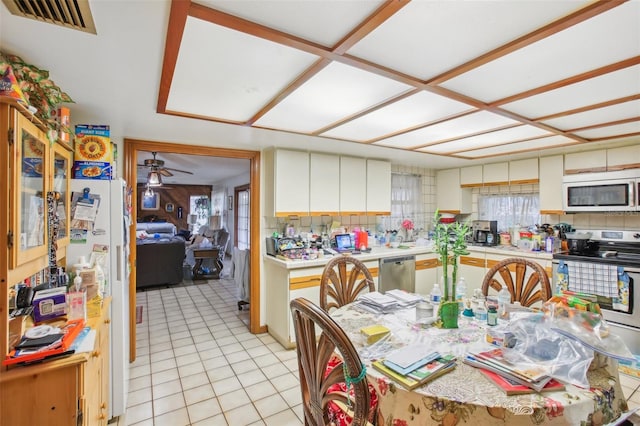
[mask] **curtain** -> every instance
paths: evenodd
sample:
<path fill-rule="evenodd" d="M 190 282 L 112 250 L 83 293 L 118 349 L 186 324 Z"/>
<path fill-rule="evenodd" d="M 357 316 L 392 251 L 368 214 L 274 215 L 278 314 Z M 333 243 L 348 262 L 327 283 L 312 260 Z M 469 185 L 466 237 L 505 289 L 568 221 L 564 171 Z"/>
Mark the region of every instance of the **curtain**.
<path fill-rule="evenodd" d="M 414 229 L 421 229 L 425 228 L 425 210 L 422 187 L 422 176 L 412 174 L 392 173 L 391 178 L 391 216 L 389 225 L 391 229 L 399 230 L 403 220 L 410 219 L 414 224 Z"/>
<path fill-rule="evenodd" d="M 498 220 L 498 230 L 507 230 L 513 226 L 521 226 L 528 227 L 536 224 L 540 224 L 541 218 L 539 211 L 539 194 L 505 194 L 503 195 L 480 195 L 478 198 L 478 219 L 485 220 Z"/>

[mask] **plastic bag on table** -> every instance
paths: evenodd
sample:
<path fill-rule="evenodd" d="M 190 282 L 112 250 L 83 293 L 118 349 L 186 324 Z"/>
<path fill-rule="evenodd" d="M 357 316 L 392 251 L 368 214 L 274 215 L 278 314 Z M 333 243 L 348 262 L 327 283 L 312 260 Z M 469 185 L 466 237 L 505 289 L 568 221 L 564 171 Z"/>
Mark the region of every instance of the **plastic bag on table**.
<path fill-rule="evenodd" d="M 510 362 L 524 367 L 528 365 L 544 367 L 548 375 L 558 380 L 584 388 L 589 388 L 589 383 L 587 377 L 587 372 L 593 360 L 594 351 L 577 341 L 566 337 L 553 330 L 542 314 L 538 313 L 512 321 L 509 325 L 509 330 L 514 336 L 515 344 L 513 348 L 504 350 L 504 356 Z"/>
<path fill-rule="evenodd" d="M 201 248 L 212 248 L 213 246 L 212 242 L 207 238 L 203 238 L 199 246 Z"/>
<path fill-rule="evenodd" d="M 598 307 L 593 311 L 578 309 L 566 305 L 561 298 L 556 296 L 544 304 L 542 308 L 545 320 L 554 331 L 576 340 L 594 350 L 607 356 L 624 361 L 634 361 L 634 356 L 620 337 L 610 333 L 610 328 L 600 313 Z"/>

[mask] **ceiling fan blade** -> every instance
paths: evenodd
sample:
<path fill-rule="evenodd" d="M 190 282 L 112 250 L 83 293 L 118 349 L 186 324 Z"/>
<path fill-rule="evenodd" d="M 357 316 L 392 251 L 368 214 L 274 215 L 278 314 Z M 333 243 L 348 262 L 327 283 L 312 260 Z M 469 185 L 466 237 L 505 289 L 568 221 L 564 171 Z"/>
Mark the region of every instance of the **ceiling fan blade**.
<path fill-rule="evenodd" d="M 190 174 L 193 174 L 193 172 L 187 171 L 182 170 L 173 168 L 164 168 L 164 169 L 178 172 Z"/>
<path fill-rule="evenodd" d="M 161 168 L 158 170 L 160 174 L 166 177 L 170 177 L 173 176 L 173 172 L 172 174 L 168 169 L 164 168 Z"/>

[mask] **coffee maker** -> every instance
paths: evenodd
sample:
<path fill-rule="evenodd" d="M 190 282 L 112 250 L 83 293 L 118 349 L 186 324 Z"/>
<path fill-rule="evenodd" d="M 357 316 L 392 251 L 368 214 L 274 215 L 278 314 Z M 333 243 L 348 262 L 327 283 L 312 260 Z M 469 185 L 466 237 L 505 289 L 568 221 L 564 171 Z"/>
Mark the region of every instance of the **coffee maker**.
<path fill-rule="evenodd" d="M 472 223 L 472 242 L 477 245 L 494 246 L 498 244 L 497 221 L 481 220 L 473 220 Z"/>

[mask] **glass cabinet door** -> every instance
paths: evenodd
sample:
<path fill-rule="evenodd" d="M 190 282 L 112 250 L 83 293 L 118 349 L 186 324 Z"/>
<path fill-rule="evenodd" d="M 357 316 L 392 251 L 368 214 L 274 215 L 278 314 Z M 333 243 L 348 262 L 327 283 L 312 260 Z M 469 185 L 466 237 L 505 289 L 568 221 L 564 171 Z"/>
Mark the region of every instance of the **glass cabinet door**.
<path fill-rule="evenodd" d="M 56 239 L 58 249 L 69 244 L 69 223 L 70 219 L 69 215 L 70 197 L 71 155 L 71 151 L 56 143 L 53 148 L 52 189 L 58 197 L 57 202 L 57 210 L 55 213 L 57 217 L 57 232 Z"/>
<path fill-rule="evenodd" d="M 11 265 L 15 267 L 47 254 L 47 229 L 46 182 L 45 178 L 48 171 L 48 141 L 44 133 L 17 111 L 13 111 L 16 115 L 13 147 L 16 151 L 11 188 L 14 208 L 9 209 L 13 215 L 12 224 L 13 243 L 11 253 Z"/>

